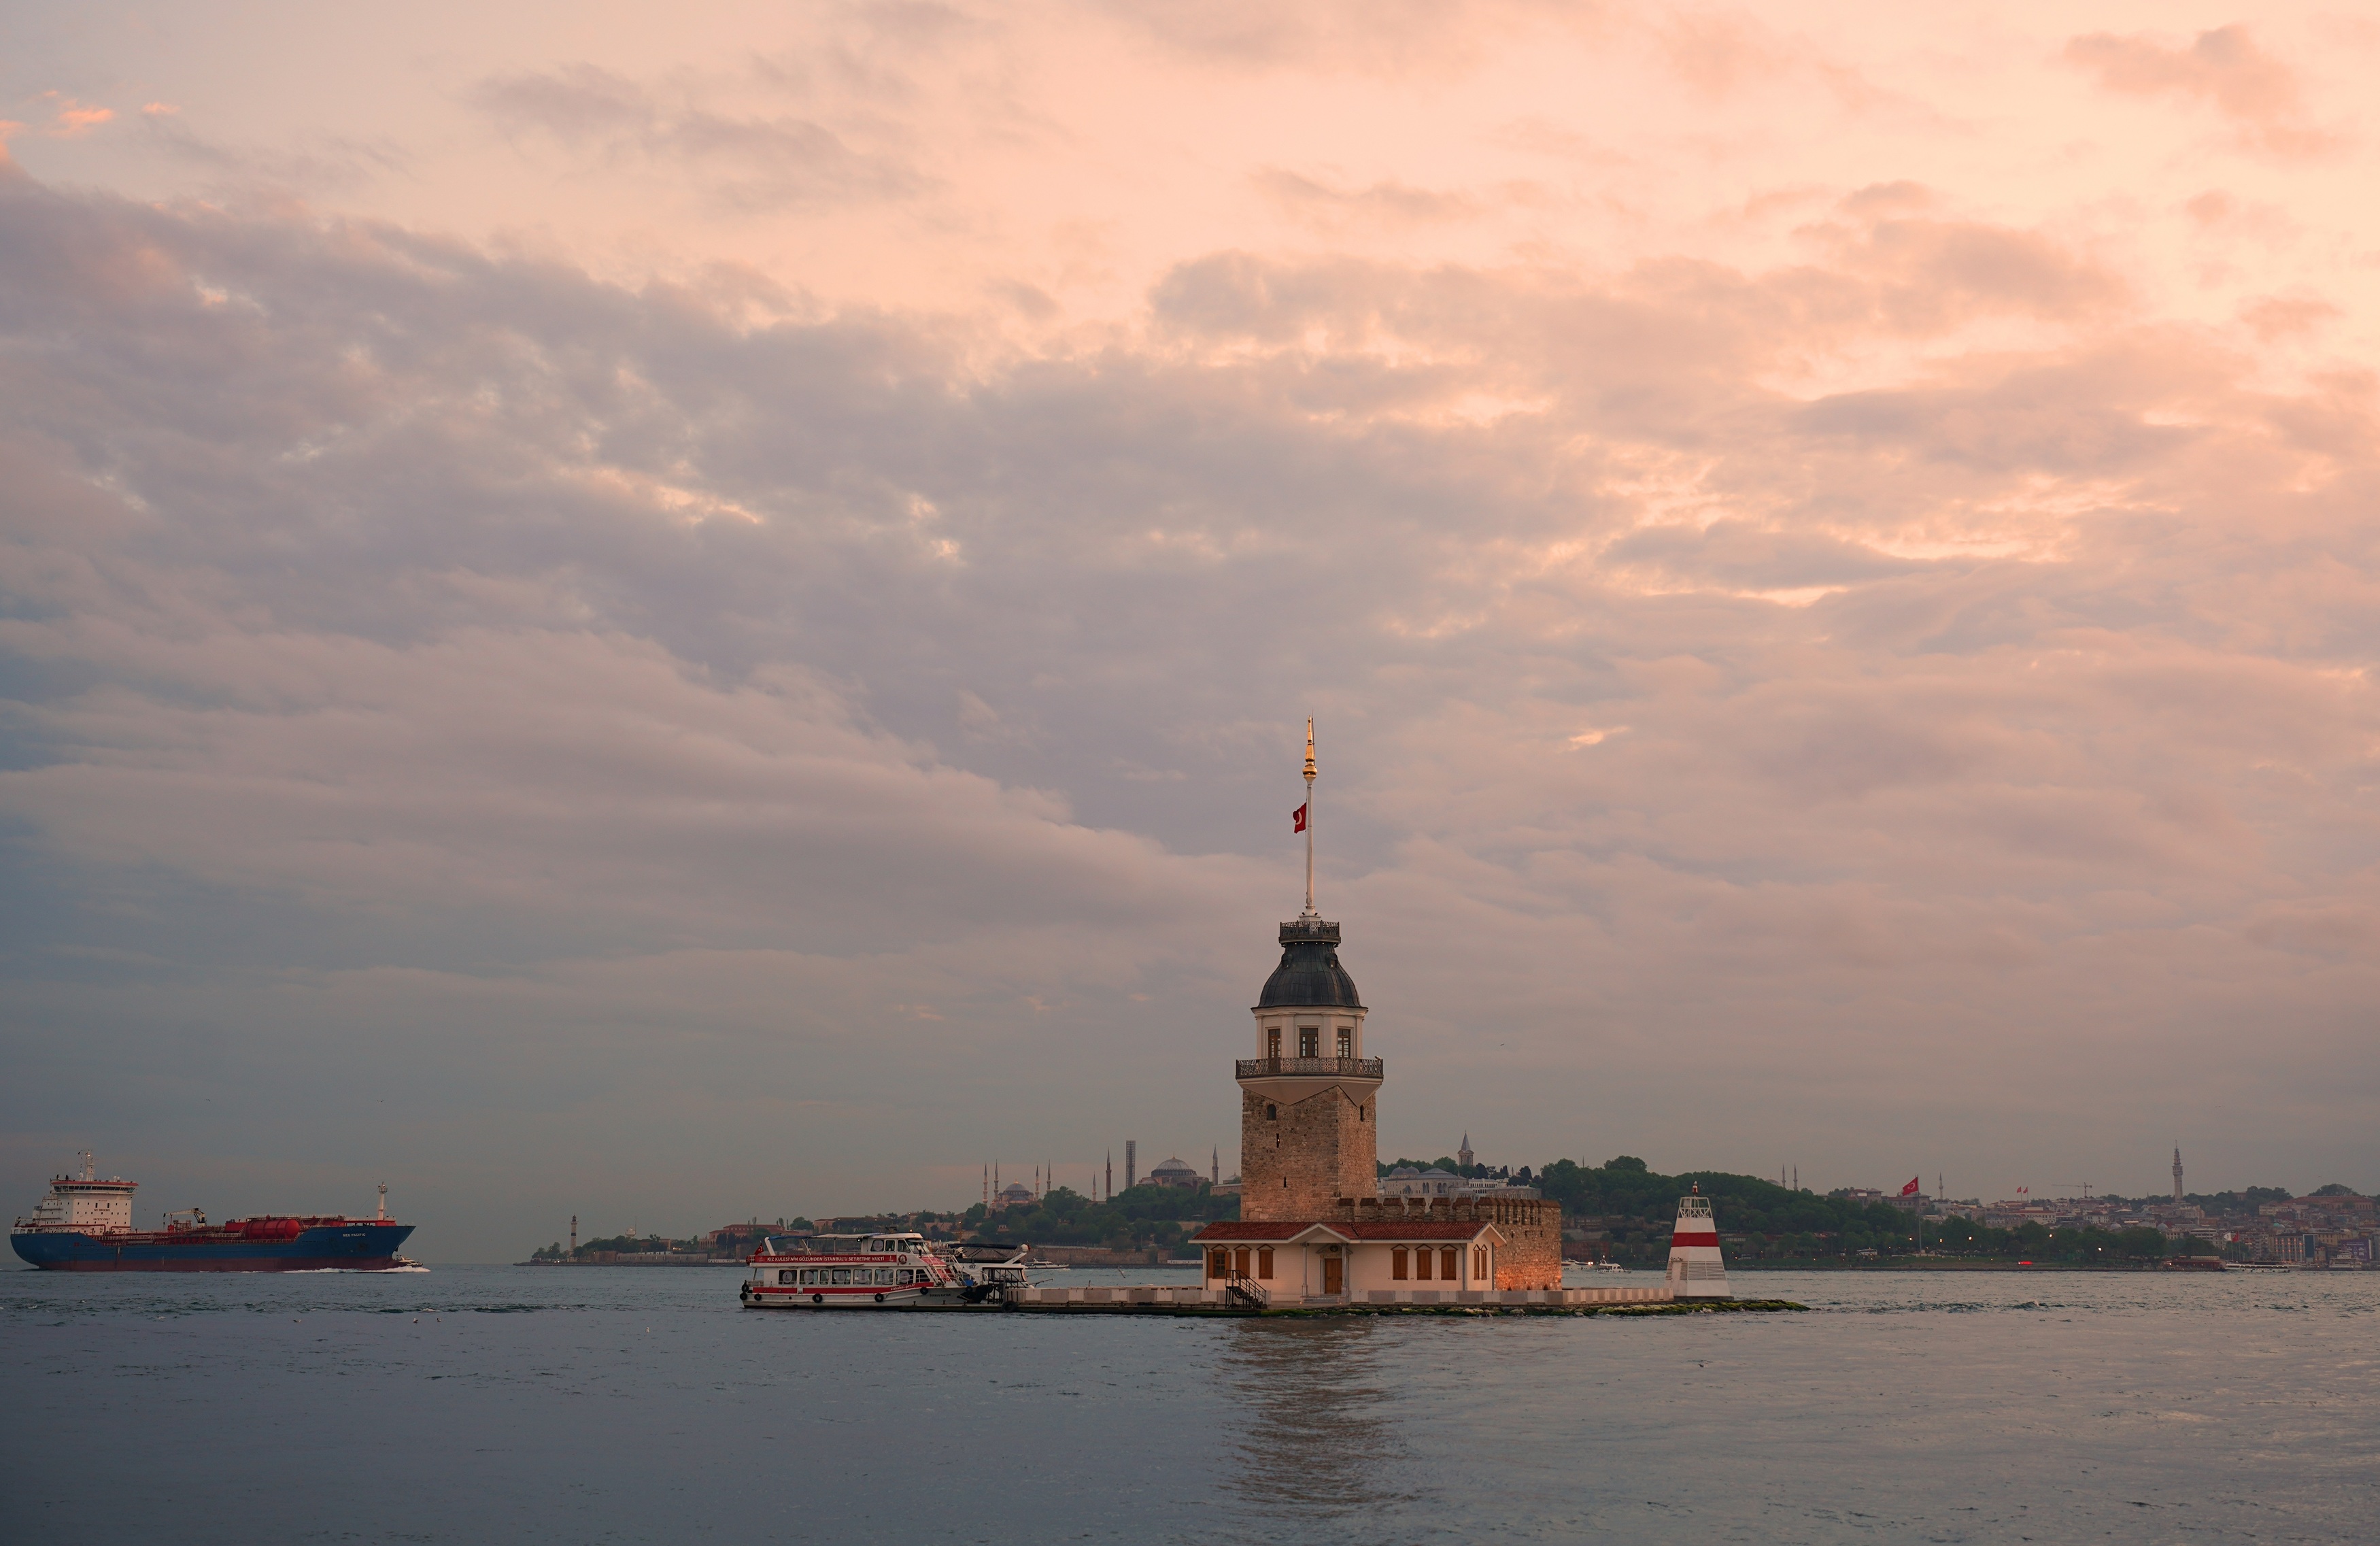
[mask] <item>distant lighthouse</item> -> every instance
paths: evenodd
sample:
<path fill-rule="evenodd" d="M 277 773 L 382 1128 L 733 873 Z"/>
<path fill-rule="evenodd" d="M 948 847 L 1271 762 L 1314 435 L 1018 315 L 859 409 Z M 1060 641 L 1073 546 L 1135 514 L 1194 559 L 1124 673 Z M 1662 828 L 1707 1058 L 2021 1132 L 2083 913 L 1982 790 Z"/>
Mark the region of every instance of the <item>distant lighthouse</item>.
<path fill-rule="evenodd" d="M 1680 1199 L 1666 1277 L 1675 1298 L 1732 1298 L 1726 1274 L 1710 1199 L 1700 1195 L 1698 1182 L 1691 1194 Z"/>

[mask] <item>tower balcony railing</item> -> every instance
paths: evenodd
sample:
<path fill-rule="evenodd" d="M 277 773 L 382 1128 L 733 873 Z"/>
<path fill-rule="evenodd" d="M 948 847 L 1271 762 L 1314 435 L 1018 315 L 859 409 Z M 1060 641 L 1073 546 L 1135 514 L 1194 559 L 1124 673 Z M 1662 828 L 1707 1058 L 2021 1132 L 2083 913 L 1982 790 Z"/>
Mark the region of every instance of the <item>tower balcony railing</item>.
<path fill-rule="evenodd" d="M 1236 1060 L 1235 1079 L 1289 1077 L 1317 1077 L 1379 1080 L 1384 1078 L 1384 1060 L 1377 1058 L 1317 1056 L 1309 1057 L 1275 1057 Z"/>

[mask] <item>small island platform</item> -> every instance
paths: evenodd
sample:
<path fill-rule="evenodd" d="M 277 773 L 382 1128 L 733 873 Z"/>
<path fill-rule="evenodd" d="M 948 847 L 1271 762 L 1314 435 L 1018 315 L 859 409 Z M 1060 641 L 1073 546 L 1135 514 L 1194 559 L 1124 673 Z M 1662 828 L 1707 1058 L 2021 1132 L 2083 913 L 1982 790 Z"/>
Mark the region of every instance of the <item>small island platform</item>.
<path fill-rule="evenodd" d="M 1795 1310 L 1806 1308 L 1786 1300 L 1675 1299 L 1669 1287 L 1603 1287 L 1502 1291 L 1378 1290 L 1354 1296 L 1305 1298 L 1279 1295 L 1254 1305 L 1223 1290 L 1166 1285 L 1118 1287 L 1029 1287 L 1008 1290 L 1001 1308 L 1029 1312 L 1117 1313 L 1234 1316 L 1449 1315 L 1518 1314 L 1585 1316 Z"/>

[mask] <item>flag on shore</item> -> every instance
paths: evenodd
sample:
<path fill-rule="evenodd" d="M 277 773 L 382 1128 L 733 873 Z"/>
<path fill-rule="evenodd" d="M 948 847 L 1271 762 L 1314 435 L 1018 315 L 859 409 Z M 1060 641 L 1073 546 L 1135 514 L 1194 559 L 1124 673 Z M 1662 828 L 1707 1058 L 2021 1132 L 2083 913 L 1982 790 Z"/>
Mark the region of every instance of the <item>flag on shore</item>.
<path fill-rule="evenodd" d="M 1304 833 L 1306 829 L 1308 806 L 1303 804 L 1293 812 L 1293 833 Z"/>
<path fill-rule="evenodd" d="M 1901 1188 L 1899 1195 L 1905 1197 L 1917 1195 L 1920 1187 L 1920 1177 L 1914 1176 Z"/>

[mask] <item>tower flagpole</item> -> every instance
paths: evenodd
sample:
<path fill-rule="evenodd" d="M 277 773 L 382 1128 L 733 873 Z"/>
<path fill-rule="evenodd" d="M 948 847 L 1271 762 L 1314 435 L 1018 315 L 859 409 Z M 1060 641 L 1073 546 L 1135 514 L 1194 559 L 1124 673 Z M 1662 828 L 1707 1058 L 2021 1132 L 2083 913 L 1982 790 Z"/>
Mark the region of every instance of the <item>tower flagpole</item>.
<path fill-rule="evenodd" d="M 1306 839 L 1305 918 L 1316 917 L 1314 873 L 1314 851 L 1315 833 L 1314 787 L 1317 776 L 1313 718 L 1309 715 L 1305 757 L 1303 773 L 1307 791 L 1305 803 L 1305 822 Z"/>

